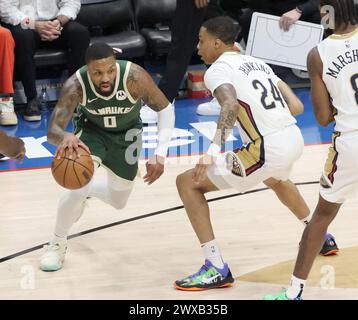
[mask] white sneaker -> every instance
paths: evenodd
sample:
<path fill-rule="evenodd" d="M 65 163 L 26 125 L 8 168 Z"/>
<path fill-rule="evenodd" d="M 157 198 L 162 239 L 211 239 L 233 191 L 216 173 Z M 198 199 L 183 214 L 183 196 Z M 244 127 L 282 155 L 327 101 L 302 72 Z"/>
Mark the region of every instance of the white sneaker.
<path fill-rule="evenodd" d="M 63 263 L 64 261 L 67 248 L 67 241 L 65 241 L 60 243 L 56 243 L 50 242 L 48 245 L 44 246 L 44 247 L 46 251 L 41 258 L 40 263 L 40 269 L 43 271 L 56 271 L 62 268 Z"/>
<path fill-rule="evenodd" d="M 301 79 L 308 79 L 310 78 L 308 73 L 307 71 L 291 68 L 293 69 L 291 69 L 294 75 Z"/>
<path fill-rule="evenodd" d="M 140 116 L 142 120 L 143 123 L 146 124 L 157 123 L 158 118 L 158 114 L 148 106 L 147 105 L 143 105 L 140 111 Z"/>
<path fill-rule="evenodd" d="M 211 116 L 215 116 L 220 115 L 221 108 L 216 98 L 213 98 L 211 101 L 204 103 L 198 105 L 196 113 L 200 115 Z"/>
<path fill-rule="evenodd" d="M 18 122 L 16 114 L 14 110 L 14 106 L 13 99 L 12 97 L 9 97 L 5 98 L 0 98 L 0 125 L 17 125 Z"/>

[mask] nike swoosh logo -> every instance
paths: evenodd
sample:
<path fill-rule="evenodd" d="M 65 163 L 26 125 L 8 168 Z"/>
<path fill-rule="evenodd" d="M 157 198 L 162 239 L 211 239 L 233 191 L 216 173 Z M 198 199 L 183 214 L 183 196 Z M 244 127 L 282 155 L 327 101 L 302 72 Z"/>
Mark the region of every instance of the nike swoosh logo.
<path fill-rule="evenodd" d="M 217 274 L 217 275 L 210 277 L 202 277 L 202 282 L 205 284 L 210 284 L 214 282 L 217 282 L 217 279 L 220 278 L 220 274 Z"/>
<path fill-rule="evenodd" d="M 92 99 L 88 99 L 87 102 L 90 103 L 98 99 L 99 98 L 96 98 Z"/>

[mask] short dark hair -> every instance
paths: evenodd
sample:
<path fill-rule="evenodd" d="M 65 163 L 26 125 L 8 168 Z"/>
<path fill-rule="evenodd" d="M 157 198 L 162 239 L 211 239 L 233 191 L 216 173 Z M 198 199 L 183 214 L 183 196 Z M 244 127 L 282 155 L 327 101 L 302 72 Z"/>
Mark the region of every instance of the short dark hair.
<path fill-rule="evenodd" d="M 328 5 L 332 6 L 334 8 L 336 25 L 341 26 L 342 24 L 346 25 L 350 24 L 354 25 L 358 24 L 358 17 L 356 11 L 355 5 L 353 0 L 321 0 L 320 3 L 321 6 Z"/>
<path fill-rule="evenodd" d="M 113 48 L 107 44 L 103 42 L 98 42 L 93 44 L 87 48 L 85 56 L 85 60 L 86 64 L 93 60 L 97 60 L 107 58 L 111 56 L 115 58 L 117 57 Z"/>
<path fill-rule="evenodd" d="M 206 28 L 209 33 L 215 36 L 223 42 L 228 45 L 232 44 L 236 41 L 239 31 L 239 25 L 237 21 L 227 16 L 220 16 L 208 20 L 204 22 L 203 27 Z"/>

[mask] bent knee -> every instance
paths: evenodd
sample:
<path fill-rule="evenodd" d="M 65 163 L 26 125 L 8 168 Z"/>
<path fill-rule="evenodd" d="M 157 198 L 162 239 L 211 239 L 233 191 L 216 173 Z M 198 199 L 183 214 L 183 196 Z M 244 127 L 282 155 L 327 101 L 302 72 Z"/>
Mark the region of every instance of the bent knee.
<path fill-rule="evenodd" d="M 119 210 L 124 209 L 127 203 L 127 201 L 122 201 L 124 202 L 115 202 L 113 205 L 113 207 L 117 210 Z"/>
<path fill-rule="evenodd" d="M 113 198 L 111 199 L 110 203 L 112 206 L 113 207 L 117 210 L 119 210 L 124 209 L 128 201 L 128 198 L 124 199 L 122 197 L 122 199 L 118 197 L 117 199 Z"/>
<path fill-rule="evenodd" d="M 118 191 L 111 189 L 108 198 L 109 201 L 107 202 L 113 207 L 118 210 L 125 208 L 126 205 L 128 201 L 131 191 L 132 190 L 124 190 Z"/>
<path fill-rule="evenodd" d="M 265 180 L 264 183 L 266 186 L 274 191 L 276 191 L 283 187 L 284 186 L 284 182 L 282 180 L 278 180 L 274 178 L 272 178 Z"/>
<path fill-rule="evenodd" d="M 179 192 L 186 189 L 190 188 L 190 186 L 192 182 L 191 177 L 191 170 L 189 170 L 185 172 L 178 175 L 176 179 L 176 185 Z"/>

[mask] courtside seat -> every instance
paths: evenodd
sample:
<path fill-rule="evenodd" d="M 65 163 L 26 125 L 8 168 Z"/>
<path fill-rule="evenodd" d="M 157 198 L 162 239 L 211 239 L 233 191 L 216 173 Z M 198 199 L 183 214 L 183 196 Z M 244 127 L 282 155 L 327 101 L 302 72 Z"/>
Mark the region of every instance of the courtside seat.
<path fill-rule="evenodd" d="M 143 36 L 136 31 L 135 30 L 135 25 L 133 9 L 130 0 L 114 0 L 110 1 L 106 0 L 102 1 L 98 0 L 94 3 L 95 0 L 86 0 L 86 1 L 82 0 L 82 6 L 78 16 L 77 21 L 85 26 L 87 26 L 91 34 L 91 43 L 102 41 L 114 47 L 120 48 L 124 52 L 118 57 L 123 58 L 135 58 L 144 56 L 146 49 L 146 42 Z M 91 2 L 86 4 L 87 1 Z"/>
<path fill-rule="evenodd" d="M 81 9 L 76 20 L 88 28 L 91 34 L 91 43 L 103 41 L 114 47 L 122 48 L 123 52 L 118 58 L 133 58 L 145 56 L 146 44 L 144 37 L 134 30 L 135 26 L 133 9 L 129 0 L 81 0 Z M 59 49 L 39 49 L 35 55 L 36 67 L 42 67 L 66 64 L 66 51 Z"/>
<path fill-rule="evenodd" d="M 167 54 L 171 45 L 171 37 L 170 24 L 175 12 L 176 4 L 176 0 L 132 0 L 136 19 L 140 33 L 145 37 L 151 54 L 155 56 L 159 56 Z"/>
<path fill-rule="evenodd" d="M 57 65 L 66 64 L 66 52 L 62 50 L 58 49 L 39 49 L 35 54 L 34 59 L 35 57 L 35 62 L 37 67 L 44 67 L 53 65 Z"/>

